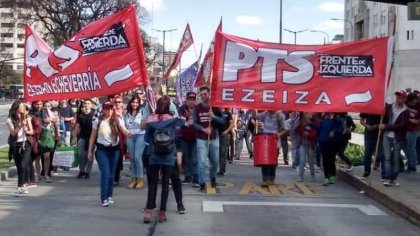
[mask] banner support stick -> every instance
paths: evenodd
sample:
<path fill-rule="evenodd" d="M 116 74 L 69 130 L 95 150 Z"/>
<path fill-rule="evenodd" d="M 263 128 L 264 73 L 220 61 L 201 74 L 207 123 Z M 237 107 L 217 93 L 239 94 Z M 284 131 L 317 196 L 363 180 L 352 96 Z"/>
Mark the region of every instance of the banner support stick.
<path fill-rule="evenodd" d="M 372 171 L 378 157 L 378 153 L 380 140 L 381 139 L 382 131 L 383 130 L 379 129 L 378 136 L 375 149 L 375 153 L 373 162 L 371 164 L 371 172 L 369 176 L 368 185 L 370 187 L 371 187 L 373 172 L 374 171 Z M 382 113 L 380 120 L 380 125 L 384 124 L 383 123 L 384 116 Z M 381 165 L 384 165 L 384 160 L 381 160 Z"/>

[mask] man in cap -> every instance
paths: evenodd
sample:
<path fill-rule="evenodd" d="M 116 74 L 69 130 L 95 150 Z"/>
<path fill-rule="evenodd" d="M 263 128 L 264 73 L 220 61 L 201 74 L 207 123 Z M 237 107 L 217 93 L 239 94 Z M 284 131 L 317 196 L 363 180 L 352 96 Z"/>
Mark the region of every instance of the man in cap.
<path fill-rule="evenodd" d="M 401 185 L 396 181 L 399 173 L 399 164 L 400 153 L 401 149 L 404 144 L 406 137 L 406 129 L 408 118 L 409 113 L 405 104 L 406 98 L 407 100 L 407 95 L 405 91 L 402 90 L 395 92 L 396 100 L 393 104 L 387 104 L 385 109 L 384 124 L 379 124 L 379 129 L 384 130 L 383 144 L 385 160 L 385 176 L 387 180 L 383 183 L 385 187 L 386 186 L 397 186 Z"/>
<path fill-rule="evenodd" d="M 184 165 L 184 174 L 185 178 L 182 184 L 188 184 L 192 183 L 194 187 L 199 187 L 198 176 L 198 164 L 196 144 L 196 131 L 194 127 L 189 125 L 181 127 L 180 133 L 182 141 L 182 145 Z M 190 121 L 193 122 L 193 116 L 194 108 L 196 104 L 196 93 L 189 91 L 186 95 L 187 100 L 185 104 L 180 107 L 179 112 L 180 116 L 185 117 L 188 125 Z"/>

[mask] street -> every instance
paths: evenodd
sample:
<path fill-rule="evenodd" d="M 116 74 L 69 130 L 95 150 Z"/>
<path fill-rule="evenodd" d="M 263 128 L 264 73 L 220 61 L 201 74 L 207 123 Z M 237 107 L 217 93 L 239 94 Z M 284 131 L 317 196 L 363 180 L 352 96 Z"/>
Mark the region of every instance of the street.
<path fill-rule="evenodd" d="M 107 208 L 101 207 L 99 199 L 99 174 L 96 168 L 90 180 L 76 180 L 77 169 L 73 169 L 69 172 L 59 172 L 59 176 L 53 178 L 54 182 L 50 184 L 42 183 L 37 187 L 30 189 L 30 194 L 17 198 L 13 196 L 16 186 L 15 180 L 0 183 L 0 223 L 1 235 L 111 235 L 254 235 L 386 235 L 393 236 L 402 233 L 408 236 L 420 235 L 420 230 L 342 181 L 332 186 L 325 187 L 321 185 L 323 175 L 317 173 L 315 182 L 296 183 L 297 173 L 290 167 L 280 166 L 277 171 L 276 186 L 272 186 L 268 189 L 260 187 L 260 169 L 253 166 L 248 158 L 241 160 L 229 165 L 227 175 L 218 179 L 218 188 L 209 190 L 207 194 L 202 193 L 190 186 L 183 185 L 184 201 L 187 211 L 185 215 L 176 215 L 176 204 L 171 190 L 168 205 L 168 221 L 164 223 L 156 223 L 156 213 L 151 225 L 142 223 L 143 215 L 141 209 L 145 206 L 147 195 L 147 187 L 141 190 L 131 190 L 124 188 L 128 183 L 128 165 L 124 169 L 123 187 L 115 187 L 114 192 L 115 204 Z M 310 178 L 307 172 L 305 177 Z"/>
<path fill-rule="evenodd" d="M 0 146 L 7 144 L 7 141 L 9 133 L 6 123 L 6 121 L 11 104 L 7 104 L 5 105 L 0 105 Z"/>

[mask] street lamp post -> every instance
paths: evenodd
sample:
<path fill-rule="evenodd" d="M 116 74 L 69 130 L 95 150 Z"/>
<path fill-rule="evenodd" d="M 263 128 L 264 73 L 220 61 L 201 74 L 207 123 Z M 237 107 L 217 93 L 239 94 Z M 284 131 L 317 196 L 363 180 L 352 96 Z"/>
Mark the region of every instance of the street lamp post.
<path fill-rule="evenodd" d="M 176 28 L 174 29 L 165 30 L 151 29 L 157 32 L 162 32 L 163 34 L 163 44 L 162 61 L 162 82 L 160 83 L 163 83 L 163 77 L 165 74 L 165 34 L 168 32 L 176 31 L 177 30 Z M 165 82 L 166 88 L 168 85 L 168 80 L 166 77 Z"/>
<path fill-rule="evenodd" d="M 283 0 L 280 0 L 280 16 L 279 29 L 280 27 L 279 32 L 279 43 L 282 43 L 282 38 L 283 24 L 282 20 L 283 10 Z"/>
<path fill-rule="evenodd" d="M 331 42 L 330 41 L 329 34 L 323 31 L 317 30 L 312 30 L 309 32 L 313 32 L 324 33 L 322 34 L 326 35 L 326 39 L 324 36 L 324 46 L 326 44 L 326 40 L 327 38 L 327 43 Z"/>
<path fill-rule="evenodd" d="M 337 21 L 343 21 L 349 24 L 350 24 L 351 28 L 350 30 L 351 34 L 350 36 L 351 36 L 349 41 L 354 40 L 354 26 L 352 22 L 345 19 L 334 18 L 330 18 L 330 20 Z"/>
<path fill-rule="evenodd" d="M 297 42 L 297 34 L 300 33 L 310 30 L 308 29 L 298 31 L 294 31 L 286 29 L 283 29 L 286 31 L 294 34 L 294 43 L 296 46 Z"/>

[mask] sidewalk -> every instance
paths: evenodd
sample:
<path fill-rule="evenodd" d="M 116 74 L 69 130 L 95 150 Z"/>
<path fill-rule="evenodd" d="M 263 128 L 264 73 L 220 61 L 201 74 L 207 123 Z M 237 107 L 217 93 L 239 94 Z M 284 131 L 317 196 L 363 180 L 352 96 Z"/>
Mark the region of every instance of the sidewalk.
<path fill-rule="evenodd" d="M 420 227 L 420 174 L 418 173 L 414 174 L 400 173 L 397 180 L 402 185 L 398 187 L 385 187 L 380 180 L 380 171 L 374 171 L 372 177 L 371 185 L 369 185 L 369 178 L 363 179 L 362 177 L 364 169 L 362 165 L 354 168 L 353 172 L 347 172 L 340 169 L 338 172 L 339 178 L 347 182 L 365 193 L 366 195 L 379 202 L 404 218 L 416 225 Z M 361 145 L 364 143 L 364 135 L 353 133 L 351 143 Z"/>

